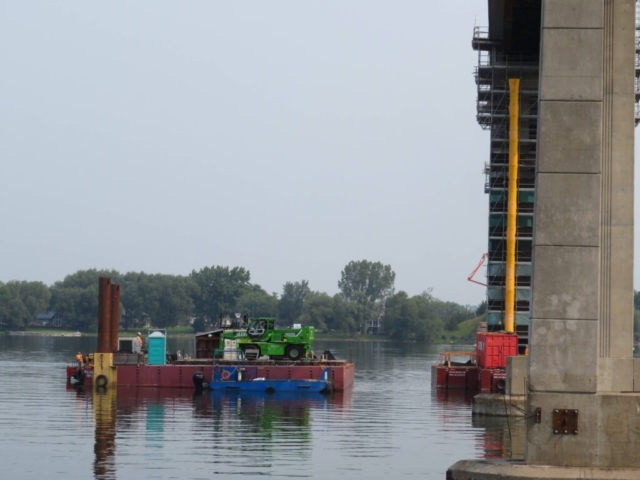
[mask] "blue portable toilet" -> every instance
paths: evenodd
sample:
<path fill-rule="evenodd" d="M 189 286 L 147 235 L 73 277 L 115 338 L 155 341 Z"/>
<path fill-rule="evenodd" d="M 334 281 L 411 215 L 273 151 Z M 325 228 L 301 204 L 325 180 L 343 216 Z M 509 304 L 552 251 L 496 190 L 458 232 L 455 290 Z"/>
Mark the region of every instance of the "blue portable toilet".
<path fill-rule="evenodd" d="M 147 365 L 165 365 L 166 361 L 166 336 L 161 332 L 157 331 L 150 334 L 148 338 L 148 358 Z"/>

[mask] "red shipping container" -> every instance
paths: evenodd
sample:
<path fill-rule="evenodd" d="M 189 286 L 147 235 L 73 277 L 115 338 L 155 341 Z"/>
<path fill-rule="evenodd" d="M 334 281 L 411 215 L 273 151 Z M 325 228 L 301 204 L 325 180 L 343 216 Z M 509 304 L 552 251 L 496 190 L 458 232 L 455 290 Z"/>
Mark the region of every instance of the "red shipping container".
<path fill-rule="evenodd" d="M 514 333 L 507 333 L 477 332 L 476 337 L 476 357 L 478 366 L 485 368 L 506 368 L 506 360 L 508 356 L 516 356 L 518 353 L 518 336 Z"/>

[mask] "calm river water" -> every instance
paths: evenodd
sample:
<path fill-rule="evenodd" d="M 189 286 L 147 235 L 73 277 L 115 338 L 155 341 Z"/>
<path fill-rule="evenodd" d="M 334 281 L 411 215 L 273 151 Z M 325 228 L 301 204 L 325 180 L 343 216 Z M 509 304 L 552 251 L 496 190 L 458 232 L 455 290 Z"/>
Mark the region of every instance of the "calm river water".
<path fill-rule="evenodd" d="M 397 478 L 444 479 L 447 467 L 463 458 L 498 458 L 522 455 L 522 426 L 502 419 L 472 418 L 469 398 L 459 392 L 432 391 L 430 385 L 430 365 L 437 360 L 439 347 L 408 345 L 380 342 L 316 342 L 316 352 L 328 347 L 340 358 L 353 360 L 356 365 L 356 386 L 350 391 L 329 396 L 300 397 L 195 395 L 191 390 L 121 389 L 101 395 L 66 388 L 65 365 L 71 362 L 77 350 L 93 351 L 96 338 L 13 337 L 0 334 L 0 477 L 13 479 L 187 479 L 276 477 L 393 479 Z M 169 339 L 169 349 L 192 350 L 192 342 L 186 338 Z"/>

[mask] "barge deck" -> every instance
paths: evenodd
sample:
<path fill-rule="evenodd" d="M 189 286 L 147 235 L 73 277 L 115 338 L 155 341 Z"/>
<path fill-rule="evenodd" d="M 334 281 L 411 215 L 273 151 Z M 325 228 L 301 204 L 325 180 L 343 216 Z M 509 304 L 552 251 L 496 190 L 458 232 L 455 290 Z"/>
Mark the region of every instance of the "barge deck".
<path fill-rule="evenodd" d="M 179 361 L 173 364 L 163 365 L 117 365 L 113 367 L 117 370 L 117 387 L 194 388 L 193 376 L 198 372 L 202 373 L 207 380 L 212 378 L 213 368 L 211 359 L 194 359 Z M 297 362 L 277 361 L 245 361 L 244 365 L 256 368 L 257 376 L 267 379 L 278 380 L 292 379 L 297 380 L 321 380 L 324 368 L 329 368 L 335 391 L 343 391 L 353 386 L 354 382 L 354 364 L 342 360 L 322 361 L 309 360 Z M 91 387 L 93 383 L 93 369 L 88 365 L 85 369 L 86 375 L 84 381 L 85 387 Z M 67 366 L 67 382 L 77 371 L 77 366 Z M 237 361 L 227 360 L 220 360 L 217 365 L 237 365 Z"/>

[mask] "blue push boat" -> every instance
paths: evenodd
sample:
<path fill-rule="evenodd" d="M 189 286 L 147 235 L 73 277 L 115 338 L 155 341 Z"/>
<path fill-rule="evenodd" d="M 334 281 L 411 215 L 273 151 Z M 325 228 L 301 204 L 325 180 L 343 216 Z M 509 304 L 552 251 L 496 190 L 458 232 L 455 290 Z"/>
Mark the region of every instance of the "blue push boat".
<path fill-rule="evenodd" d="M 320 379 L 269 379 L 262 377 L 257 377 L 257 368 L 243 365 L 239 359 L 238 364 L 233 366 L 216 364 L 214 359 L 212 380 L 207 383 L 208 388 L 215 391 L 238 392 L 290 393 L 330 393 L 332 384 L 330 367 L 323 369 Z"/>

